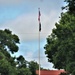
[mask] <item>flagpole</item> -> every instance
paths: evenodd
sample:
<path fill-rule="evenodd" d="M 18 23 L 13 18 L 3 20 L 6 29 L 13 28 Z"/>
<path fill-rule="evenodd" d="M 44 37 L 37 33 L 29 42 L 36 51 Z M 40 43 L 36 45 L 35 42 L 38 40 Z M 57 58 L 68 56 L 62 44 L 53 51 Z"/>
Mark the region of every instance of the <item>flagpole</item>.
<path fill-rule="evenodd" d="M 39 75 L 40 75 L 40 30 L 39 32 Z"/>
<path fill-rule="evenodd" d="M 40 8 L 38 8 L 39 12 L 38 18 L 39 24 L 39 55 L 38 53 L 39 59 L 39 75 L 40 75 L 40 38 L 41 26 L 40 18 L 41 14 L 40 12 Z"/>

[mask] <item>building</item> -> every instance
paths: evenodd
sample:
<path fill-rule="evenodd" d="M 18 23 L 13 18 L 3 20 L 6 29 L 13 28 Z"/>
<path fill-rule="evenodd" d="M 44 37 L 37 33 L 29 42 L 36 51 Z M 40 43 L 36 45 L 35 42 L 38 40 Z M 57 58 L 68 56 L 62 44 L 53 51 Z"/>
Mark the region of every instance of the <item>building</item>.
<path fill-rule="evenodd" d="M 58 75 L 64 72 L 65 74 L 65 71 L 63 70 L 41 70 L 40 73 L 40 75 Z M 36 70 L 36 74 L 39 75 L 39 70 Z"/>

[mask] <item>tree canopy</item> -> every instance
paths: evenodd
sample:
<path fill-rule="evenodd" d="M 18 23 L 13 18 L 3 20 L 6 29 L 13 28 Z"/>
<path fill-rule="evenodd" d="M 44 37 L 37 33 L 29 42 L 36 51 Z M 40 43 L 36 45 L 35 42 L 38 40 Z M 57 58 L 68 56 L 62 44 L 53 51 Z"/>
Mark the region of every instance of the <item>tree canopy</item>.
<path fill-rule="evenodd" d="M 75 14 L 75 0 L 65 0 L 63 1 L 67 3 L 68 4 L 64 7 L 61 8 L 63 9 L 67 9 L 67 13 L 68 12 L 71 14 Z"/>
<path fill-rule="evenodd" d="M 29 68 L 32 73 L 31 75 L 36 75 L 36 70 L 40 69 L 39 68 L 39 64 L 37 62 L 31 61 L 29 63 Z"/>
<path fill-rule="evenodd" d="M 63 13 L 61 13 L 61 17 L 58 23 L 55 23 L 56 28 L 53 29 L 51 35 L 49 35 L 47 39 L 47 43 L 44 48 L 45 48 L 45 54 L 47 55 L 48 59 L 48 61 L 53 63 L 54 64 L 54 68 L 60 69 L 64 69 L 68 72 L 73 75 L 75 75 L 75 66 L 74 68 L 75 64 L 75 13 L 74 15 L 75 11 L 74 9 L 72 13 L 71 11 L 72 11 L 71 8 L 74 8 L 75 9 L 75 0 L 65 0 L 68 4 L 68 8 L 69 8 L 67 12 Z M 72 2 L 74 5 L 70 5 Z M 70 11 L 71 13 L 69 13 Z"/>
<path fill-rule="evenodd" d="M 39 65 L 38 64 L 38 63 L 33 61 L 29 62 L 25 60 L 25 58 L 21 55 L 17 57 L 14 57 L 13 55 L 13 57 L 10 55 L 16 52 L 18 52 L 19 48 L 17 44 L 19 44 L 19 37 L 16 35 L 11 33 L 13 32 L 8 29 L 4 29 L 6 30 L 0 30 L 0 74 L 3 75 L 36 75 L 36 70 L 37 70 Z"/>
<path fill-rule="evenodd" d="M 19 43 L 19 39 L 17 35 L 13 34 L 12 33 L 9 29 L 4 29 L 6 30 L 0 30 L 0 71 L 1 75 L 16 75 L 17 73 L 16 68 L 16 64 L 15 60 L 14 62 L 15 58 L 11 56 L 10 52 L 13 53 L 18 51 L 18 47 L 17 44 Z"/>
<path fill-rule="evenodd" d="M 12 33 L 10 30 L 6 29 L 4 30 L 0 30 L 0 47 L 1 45 L 0 49 L 1 47 L 2 49 L 10 51 L 12 53 L 19 51 L 18 50 L 17 42 L 18 43 L 19 43 L 19 39 L 17 35 L 13 34 Z"/>

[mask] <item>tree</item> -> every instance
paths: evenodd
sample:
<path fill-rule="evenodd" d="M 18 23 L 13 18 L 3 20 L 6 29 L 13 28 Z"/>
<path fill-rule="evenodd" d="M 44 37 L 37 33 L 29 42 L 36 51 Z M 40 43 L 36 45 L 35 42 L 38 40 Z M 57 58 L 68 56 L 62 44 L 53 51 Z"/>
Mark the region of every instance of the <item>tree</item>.
<path fill-rule="evenodd" d="M 10 55 L 18 51 L 18 49 L 19 49 L 17 44 L 19 44 L 19 39 L 17 35 L 13 34 L 12 33 L 9 29 L 4 29 L 6 30 L 0 30 L 0 74 L 3 75 L 36 75 L 36 70 L 37 70 L 39 66 L 37 62 L 31 61 L 32 62 L 27 62 L 23 56 L 21 55 L 18 57 L 13 57 Z"/>
<path fill-rule="evenodd" d="M 12 66 L 10 62 L 9 63 L 7 59 L 6 61 L 6 57 L 1 51 L 0 54 L 0 59 L 1 57 L 0 62 L 0 71 L 1 75 L 17 75 L 16 67 Z"/>
<path fill-rule="evenodd" d="M 32 74 L 32 75 L 36 75 L 36 70 L 40 69 L 39 68 L 39 64 L 36 62 L 32 61 L 30 62 L 29 63 L 29 68 Z"/>
<path fill-rule="evenodd" d="M 4 29 L 6 30 L 0 30 L 0 71 L 1 75 L 17 75 L 16 64 L 15 60 L 14 62 L 15 58 L 11 56 L 10 52 L 13 53 L 18 51 L 18 47 L 17 44 L 19 43 L 19 39 L 17 35 L 13 34 L 12 33 L 9 29 Z"/>
<path fill-rule="evenodd" d="M 18 58 L 17 56 L 17 61 L 18 65 L 17 63 L 18 67 L 19 68 L 24 68 L 22 67 L 26 68 L 27 66 L 27 62 L 23 56 L 21 54 Z"/>
<path fill-rule="evenodd" d="M 2 49 L 10 51 L 12 53 L 19 51 L 18 50 L 17 42 L 18 43 L 19 43 L 19 39 L 17 35 L 13 34 L 12 33 L 10 30 L 6 29 L 4 30 L 0 30 L 0 46 Z"/>
<path fill-rule="evenodd" d="M 67 9 L 67 11 L 71 14 L 75 14 L 75 0 L 65 0 L 63 1 L 67 3 L 67 6 L 61 8 L 63 9 Z"/>
<path fill-rule="evenodd" d="M 19 69 L 18 70 L 18 75 L 32 75 L 31 70 L 30 72 L 29 68 L 21 68 Z"/>
<path fill-rule="evenodd" d="M 64 69 L 68 72 L 73 75 L 75 75 L 75 66 L 74 68 L 75 64 L 75 16 L 74 12 L 68 13 L 68 11 L 66 12 L 61 14 L 61 18 L 59 22 L 55 24 L 56 28 L 53 29 L 51 35 L 49 35 L 47 39 L 47 43 L 44 48 L 45 48 L 45 54 L 47 55 L 48 59 L 48 61 L 53 63 L 54 64 L 54 68 L 63 69 Z M 71 2 L 69 1 L 73 2 L 74 1 L 75 2 L 74 0 L 64 0 L 68 2 L 68 1 Z M 71 11 L 70 8 L 71 6 L 68 5 L 69 9 L 69 11 Z"/>
<path fill-rule="evenodd" d="M 27 66 L 27 62 L 23 56 L 21 54 L 18 58 L 17 56 L 17 65 L 18 75 L 31 75 L 32 74 L 30 70 Z"/>

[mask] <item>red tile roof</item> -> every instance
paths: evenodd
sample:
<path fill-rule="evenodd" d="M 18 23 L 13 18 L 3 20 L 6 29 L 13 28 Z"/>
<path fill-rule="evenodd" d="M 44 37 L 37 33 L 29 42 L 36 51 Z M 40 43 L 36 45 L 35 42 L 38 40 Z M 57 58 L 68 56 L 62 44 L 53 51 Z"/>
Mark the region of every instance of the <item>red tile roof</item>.
<path fill-rule="evenodd" d="M 40 73 L 40 75 L 59 75 L 61 73 L 66 71 L 63 70 L 41 70 Z M 39 70 L 36 70 L 36 74 L 39 75 Z"/>

